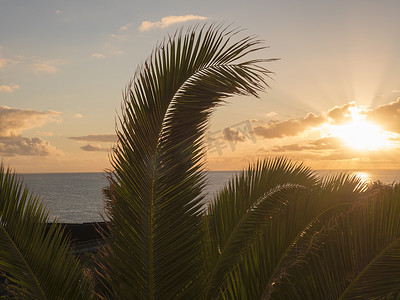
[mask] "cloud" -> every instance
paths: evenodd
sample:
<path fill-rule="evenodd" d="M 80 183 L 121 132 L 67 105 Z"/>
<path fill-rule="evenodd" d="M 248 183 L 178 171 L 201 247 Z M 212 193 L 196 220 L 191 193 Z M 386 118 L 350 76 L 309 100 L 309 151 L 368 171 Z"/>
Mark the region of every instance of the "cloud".
<path fill-rule="evenodd" d="M 154 22 L 148 21 L 143 21 L 139 27 L 139 29 L 141 32 L 159 28 L 165 28 L 174 24 L 181 23 L 194 20 L 205 20 L 208 18 L 207 17 L 192 15 L 185 15 L 183 16 L 170 16 L 164 17 L 159 21 Z"/>
<path fill-rule="evenodd" d="M 37 131 L 36 134 L 40 136 L 53 136 L 53 133 L 51 132 L 47 132 Z"/>
<path fill-rule="evenodd" d="M 277 113 L 273 111 L 272 111 L 268 113 L 267 112 L 266 117 L 272 117 L 276 115 L 277 115 Z"/>
<path fill-rule="evenodd" d="M 72 118 L 76 119 L 84 117 L 83 116 L 83 115 L 79 113 L 76 113 L 72 115 Z"/>
<path fill-rule="evenodd" d="M 119 49 L 115 49 L 110 52 L 114 55 L 120 56 L 124 55 L 125 52 Z"/>
<path fill-rule="evenodd" d="M 383 105 L 376 107 L 378 108 L 368 110 L 364 113 L 368 119 L 374 122 L 378 125 L 385 130 L 391 131 L 396 133 L 400 133 L 400 97 L 396 101 Z"/>
<path fill-rule="evenodd" d="M 8 62 L 8 60 L 6 58 L 0 57 L 0 69 L 2 69 Z"/>
<path fill-rule="evenodd" d="M 8 139 L 0 140 L 0 155 L 7 156 L 52 156 L 61 154 L 62 152 L 58 150 L 48 142 L 38 137 L 31 138 L 27 137 L 21 137 L 16 139 Z"/>
<path fill-rule="evenodd" d="M 53 111 L 38 111 L 27 109 L 21 109 L 13 108 L 5 106 L 0 106 L 0 137 L 15 137 L 21 135 L 22 131 L 33 128 L 42 126 L 47 123 L 52 122 L 60 121 L 59 116 L 60 118 L 61 113 Z"/>
<path fill-rule="evenodd" d="M 117 141 L 117 137 L 116 134 L 103 134 L 99 135 L 93 135 L 81 136 L 69 137 L 69 139 L 77 140 L 80 141 L 99 142 L 115 142 Z"/>
<path fill-rule="evenodd" d="M 59 10 L 56 10 L 56 14 L 61 14 L 61 10 L 57 9 Z"/>
<path fill-rule="evenodd" d="M 103 59 L 107 57 L 103 54 L 99 53 L 94 53 L 89 57 L 96 59 Z"/>
<path fill-rule="evenodd" d="M 121 56 L 125 54 L 120 48 L 118 48 L 114 42 L 115 41 L 111 41 L 111 42 L 105 44 L 104 46 L 104 50 L 107 54 L 107 56 L 115 55 L 117 56 Z M 124 37 L 123 39 L 125 39 Z M 122 40 L 121 38 L 120 40 Z"/>
<path fill-rule="evenodd" d="M 0 92 L 12 93 L 15 90 L 20 88 L 20 86 L 16 84 L 11 84 L 13 85 L 0 85 Z"/>
<path fill-rule="evenodd" d="M 352 102 L 345 104 L 341 106 L 337 106 L 329 110 L 327 114 L 326 114 L 331 124 L 339 125 L 348 122 L 352 119 L 350 111 L 351 108 L 356 107 L 358 108 L 358 113 L 368 121 L 370 121 L 376 124 L 382 128 L 382 129 L 396 133 L 400 133 L 400 98 L 396 100 L 387 104 L 381 105 L 375 108 L 357 107 L 356 103 Z"/>
<path fill-rule="evenodd" d="M 129 23 L 129 24 L 124 25 L 119 28 L 120 31 L 127 31 L 132 24 L 133 23 Z"/>
<path fill-rule="evenodd" d="M 357 108 L 358 114 L 367 120 L 375 123 L 385 130 L 391 131 L 395 133 L 400 133 L 400 97 L 397 101 L 386 104 L 373 109 L 368 109 L 364 107 L 358 107 L 355 102 L 350 102 L 340 106 L 336 106 L 323 113 L 317 115 L 310 113 L 303 118 L 283 120 L 272 120 L 263 125 L 255 126 L 254 129 L 255 134 L 267 139 L 280 138 L 292 136 L 296 136 L 303 133 L 308 130 L 318 127 L 325 124 L 334 125 L 341 125 L 352 120 L 351 112 L 352 108 Z"/>
<path fill-rule="evenodd" d="M 109 35 L 111 38 L 122 41 L 127 40 L 127 35 L 123 34 L 124 35 L 119 34 L 115 34 L 113 33 Z"/>
<path fill-rule="evenodd" d="M 15 64 L 18 62 L 16 61 L 15 60 L 3 57 L 0 54 L 0 69 L 4 68 L 7 65 Z"/>
<path fill-rule="evenodd" d="M 101 147 L 99 144 L 88 144 L 79 148 L 85 151 L 96 152 L 108 152 L 109 150 L 109 149 Z"/>
<path fill-rule="evenodd" d="M 37 74 L 42 73 L 49 73 L 49 74 L 58 72 L 59 70 L 57 67 L 51 64 L 47 63 L 37 63 L 31 65 L 32 69 L 33 72 Z"/>
<path fill-rule="evenodd" d="M 310 113 L 307 116 L 301 119 L 291 119 L 283 121 L 279 121 L 275 120 L 270 121 L 265 125 L 261 126 L 257 126 L 253 128 L 255 134 L 262 137 L 267 139 L 278 138 L 282 138 L 288 136 L 295 136 L 313 127 L 317 127 L 321 125 L 327 121 L 325 117 L 321 115 L 317 115 Z"/>
<path fill-rule="evenodd" d="M 308 150 L 318 151 L 335 150 L 339 149 L 343 147 L 343 143 L 339 138 L 335 137 L 326 137 L 319 139 L 310 141 L 304 144 L 296 144 L 282 145 L 284 146 L 279 145 L 273 146 L 275 147 L 271 150 L 274 152 L 301 151 Z"/>
<path fill-rule="evenodd" d="M 351 120 L 351 113 L 350 115 L 349 109 L 356 106 L 355 102 L 350 102 L 341 106 L 336 106 L 329 110 L 327 114 L 328 117 L 336 124 L 341 124 L 347 122 Z"/>
<path fill-rule="evenodd" d="M 238 130 L 228 127 L 221 132 L 223 133 L 223 137 L 222 138 L 227 141 L 234 142 L 244 142 L 246 141 L 246 137 Z"/>

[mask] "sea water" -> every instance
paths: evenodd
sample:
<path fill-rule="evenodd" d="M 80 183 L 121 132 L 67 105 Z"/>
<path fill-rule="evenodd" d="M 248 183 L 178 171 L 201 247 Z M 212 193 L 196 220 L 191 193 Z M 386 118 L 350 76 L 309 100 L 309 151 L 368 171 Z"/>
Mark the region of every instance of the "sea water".
<path fill-rule="evenodd" d="M 102 190 L 108 183 L 107 179 L 103 173 L 40 173 L 38 174 L 21 174 L 24 182 L 32 192 L 39 195 L 41 200 L 45 203 L 50 212 L 51 219 L 58 218 L 61 222 L 72 223 L 77 223 L 102 221 L 105 216 L 104 211 L 104 198 Z M 363 171 L 350 171 L 365 181 L 379 181 L 389 184 L 400 181 L 400 170 L 365 170 Z M 204 192 L 206 199 L 212 199 L 213 195 L 223 187 L 236 172 L 228 171 L 216 171 L 212 172 L 207 172 L 207 185 Z M 321 175 L 331 175 L 342 171 L 334 170 L 316 171 Z"/>

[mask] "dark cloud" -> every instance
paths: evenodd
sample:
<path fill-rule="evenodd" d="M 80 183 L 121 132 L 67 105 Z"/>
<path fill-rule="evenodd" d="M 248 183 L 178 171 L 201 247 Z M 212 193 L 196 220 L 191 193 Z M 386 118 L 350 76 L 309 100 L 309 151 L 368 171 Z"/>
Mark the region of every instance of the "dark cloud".
<path fill-rule="evenodd" d="M 223 133 L 223 139 L 227 141 L 234 142 L 244 142 L 246 141 L 246 137 L 238 130 L 228 127 L 224 129 L 222 133 Z"/>
<path fill-rule="evenodd" d="M 103 134 L 99 135 L 91 135 L 81 136 L 69 137 L 69 139 L 77 140 L 80 141 L 99 142 L 115 142 L 117 141 L 117 137 L 116 134 Z"/>
<path fill-rule="evenodd" d="M 0 138 L 17 137 L 21 135 L 22 131 L 33 128 L 38 127 L 50 122 L 59 121 L 59 117 L 61 113 L 53 111 L 38 111 L 27 109 L 18 109 L 5 106 L 0 106 Z"/>
<path fill-rule="evenodd" d="M 13 138 L 5 139 L 0 140 L 0 155 L 7 156 L 18 156 L 16 155 L 25 156 L 52 156 L 60 154 L 61 151 L 57 150 L 55 146 L 52 146 L 49 142 L 42 139 L 38 137 L 31 138 L 27 137 L 21 137 L 17 138 Z"/>
<path fill-rule="evenodd" d="M 101 147 L 100 145 L 96 144 L 88 144 L 79 148 L 81 148 L 81 149 L 85 151 L 98 152 L 108 152 L 109 150 L 109 149 Z"/>

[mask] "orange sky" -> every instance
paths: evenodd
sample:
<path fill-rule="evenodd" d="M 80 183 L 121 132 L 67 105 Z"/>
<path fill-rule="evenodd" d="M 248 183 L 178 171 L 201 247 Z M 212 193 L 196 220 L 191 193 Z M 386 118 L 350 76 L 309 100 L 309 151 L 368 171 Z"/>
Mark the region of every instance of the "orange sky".
<path fill-rule="evenodd" d="M 225 21 L 247 29 L 243 34 L 257 34 L 270 47 L 259 54 L 265 58 L 281 58 L 265 66 L 275 73 L 269 81 L 271 88 L 260 99 L 236 97 L 229 100 L 229 105 L 219 108 L 212 117 L 210 131 L 205 140 L 209 147 L 207 168 L 211 170 L 235 170 L 243 168 L 250 162 L 268 156 L 284 155 L 303 162 L 316 169 L 355 169 L 400 168 L 399 158 L 400 110 L 400 67 L 399 2 L 394 0 L 317 1 L 313 0 L 255 1 L 251 3 L 240 1 L 191 1 L 166 3 L 162 1 L 137 3 L 121 0 L 118 6 L 110 2 L 89 0 L 79 4 L 45 0 L 21 5 L 15 1 L 3 1 L 0 5 L 0 139 L 0 156 L 5 163 L 20 172 L 100 172 L 110 167 L 108 157 L 115 138 L 115 122 L 122 101 L 121 92 L 139 64 L 146 59 L 157 43 L 183 25 L 189 26 L 199 22 Z M 357 109 L 364 125 L 354 126 L 351 109 Z M 377 146 L 372 127 L 385 139 L 384 145 Z M 356 137 L 354 141 L 368 146 L 355 147 L 351 145 L 353 138 L 344 135 L 351 130 Z"/>

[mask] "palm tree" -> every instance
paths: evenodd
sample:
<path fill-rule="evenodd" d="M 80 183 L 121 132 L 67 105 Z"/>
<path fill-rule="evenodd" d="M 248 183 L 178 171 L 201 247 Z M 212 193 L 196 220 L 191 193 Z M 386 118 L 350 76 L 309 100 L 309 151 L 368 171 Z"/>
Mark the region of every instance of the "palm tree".
<path fill-rule="evenodd" d="M 138 71 L 125 93 L 123 114 L 117 134 L 119 142 L 112 158 L 112 165 L 115 170 L 111 178 L 113 194 L 108 215 L 110 220 L 109 225 L 112 238 L 105 252 L 107 262 L 104 267 L 114 294 L 121 298 L 164 299 L 178 296 L 193 298 L 204 289 L 202 263 L 204 232 L 202 222 L 204 199 L 202 192 L 205 182 L 203 170 L 205 149 L 203 141 L 211 112 L 228 97 L 234 95 L 256 95 L 265 87 L 264 76 L 271 73 L 258 64 L 269 60 L 258 59 L 244 60 L 247 55 L 264 48 L 255 37 L 246 37 L 233 44 L 229 42 L 239 31 L 215 26 L 189 29 L 185 34 L 181 31 L 161 45 L 157 49 Z M 136 283 L 131 290 L 132 282 Z"/>
<path fill-rule="evenodd" d="M 258 95 L 267 85 L 264 79 L 272 73 L 260 65 L 271 60 L 251 58 L 264 47 L 256 37 L 246 37 L 232 42 L 241 32 L 218 25 L 181 30 L 159 45 L 147 61 L 140 67 L 124 93 L 123 112 L 117 129 L 118 141 L 111 159 L 113 170 L 110 176 L 109 198 L 106 203 L 109 229 L 108 246 L 103 249 L 98 263 L 103 293 L 99 295 L 91 292 L 93 283 L 77 259 L 71 255 L 61 227 L 55 223 L 46 231 L 47 213 L 37 198 L 29 194 L 18 179 L 8 171 L 0 169 L 0 267 L 11 281 L 10 289 L 20 297 L 32 299 L 74 299 L 99 297 L 117 299 L 253 299 L 270 298 L 301 299 L 332 299 L 344 289 L 347 296 L 363 290 L 367 296 L 372 279 L 385 286 L 373 295 L 381 296 L 399 291 L 397 282 L 382 279 L 387 262 L 397 257 L 398 223 L 394 217 L 384 218 L 391 208 L 399 193 L 381 197 L 387 199 L 374 201 L 357 178 L 344 174 L 321 179 L 309 168 L 282 157 L 259 160 L 238 174 L 210 202 L 202 193 L 206 182 L 204 173 L 205 155 L 204 137 L 211 112 L 232 95 Z M 357 261 L 353 256 L 362 246 L 381 242 L 380 238 L 368 239 L 380 230 L 385 232 L 384 242 Z M 374 221 L 367 232 L 362 230 L 372 220 L 365 217 L 372 214 Z M 338 247 L 340 254 L 335 255 L 332 246 Z M 294 289 L 287 288 L 290 282 L 296 282 Z M 363 242 L 350 243 L 356 238 Z M 394 275 L 400 268 L 393 268 Z M 334 270 L 336 277 L 329 276 Z"/>

